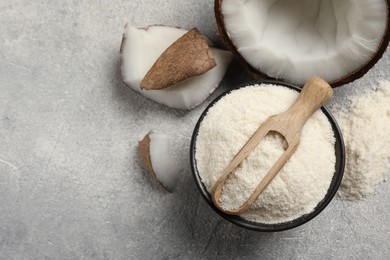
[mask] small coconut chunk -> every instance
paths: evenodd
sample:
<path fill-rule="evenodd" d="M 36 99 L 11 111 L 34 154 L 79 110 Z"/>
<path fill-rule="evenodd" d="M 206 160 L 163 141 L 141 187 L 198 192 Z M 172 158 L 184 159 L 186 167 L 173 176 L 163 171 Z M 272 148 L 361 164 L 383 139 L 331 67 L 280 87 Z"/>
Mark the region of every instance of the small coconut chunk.
<path fill-rule="evenodd" d="M 163 52 L 170 46 L 187 32 L 187 30 L 172 27 L 162 26 L 150 26 L 145 29 L 139 29 L 131 25 L 127 25 L 123 36 L 121 48 L 121 69 L 123 81 L 135 91 L 149 99 L 172 108 L 189 110 L 200 104 L 216 89 L 223 77 L 232 59 L 232 53 L 228 51 L 222 50 L 212 47 L 210 49 L 217 65 L 213 68 L 202 74 L 188 78 L 172 86 L 163 89 L 153 90 L 141 89 L 141 82 Z"/>
<path fill-rule="evenodd" d="M 141 82 L 141 88 L 146 89 L 161 89 L 169 87 L 190 77 L 202 74 L 216 66 L 216 62 L 209 47 L 205 37 L 200 33 L 198 29 L 194 28 L 181 37 L 165 50 L 157 60 Z"/>
<path fill-rule="evenodd" d="M 175 188 L 178 182 L 180 174 L 180 169 L 177 164 L 174 158 L 171 144 L 172 140 L 169 136 L 164 134 L 151 131 L 139 142 L 139 151 L 142 159 L 146 167 L 149 172 L 167 191 L 172 192 Z"/>

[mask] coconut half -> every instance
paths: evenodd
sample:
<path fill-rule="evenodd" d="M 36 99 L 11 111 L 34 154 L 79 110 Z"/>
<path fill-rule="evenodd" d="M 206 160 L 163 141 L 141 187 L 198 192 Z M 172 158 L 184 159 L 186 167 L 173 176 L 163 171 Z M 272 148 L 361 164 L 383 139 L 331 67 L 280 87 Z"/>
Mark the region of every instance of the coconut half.
<path fill-rule="evenodd" d="M 140 141 L 138 146 L 141 157 L 148 171 L 167 191 L 172 192 L 175 188 L 178 182 L 180 174 L 180 169 L 177 164 L 174 158 L 172 149 L 173 148 L 170 136 L 164 134 L 151 131 Z"/>
<path fill-rule="evenodd" d="M 233 56 L 231 52 L 210 47 L 211 52 L 216 64 L 216 66 L 199 75 L 189 77 L 185 79 L 178 77 L 180 82 L 172 86 L 161 89 L 153 90 L 141 89 L 141 83 L 145 77 L 163 53 L 182 36 L 189 31 L 175 27 L 159 26 L 150 26 L 145 29 L 135 27 L 127 24 L 123 36 L 121 47 L 121 69 L 123 81 L 134 90 L 149 99 L 173 108 L 190 110 L 200 104 L 216 89 L 223 77 L 231 61 Z"/>
<path fill-rule="evenodd" d="M 220 34 L 227 47 L 232 50 L 257 78 L 273 78 L 302 86 L 308 78 L 314 75 L 322 77 L 334 87 L 348 83 L 364 75 L 382 56 L 388 45 L 390 37 L 390 0 L 215 0 L 215 13 Z"/>

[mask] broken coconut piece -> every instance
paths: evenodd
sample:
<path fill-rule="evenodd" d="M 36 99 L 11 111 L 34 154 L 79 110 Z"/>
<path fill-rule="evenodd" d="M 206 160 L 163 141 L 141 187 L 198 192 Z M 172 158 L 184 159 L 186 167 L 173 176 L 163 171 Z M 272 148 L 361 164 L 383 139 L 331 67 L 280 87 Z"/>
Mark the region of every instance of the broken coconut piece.
<path fill-rule="evenodd" d="M 169 87 L 190 77 L 202 74 L 216 66 L 216 62 L 209 47 L 205 37 L 200 33 L 198 29 L 193 28 L 177 40 L 163 52 L 141 82 L 141 89 L 161 89 Z"/>
<path fill-rule="evenodd" d="M 149 99 L 173 108 L 190 110 L 200 104 L 216 89 L 223 77 L 232 59 L 232 53 L 212 47 L 210 49 L 213 55 L 217 65 L 208 71 L 200 75 L 191 77 L 172 86 L 161 90 L 151 90 L 141 89 L 140 85 L 145 76 L 156 61 L 166 49 L 187 32 L 187 30 L 172 27 L 162 26 L 150 26 L 145 29 L 138 29 L 128 24 L 125 29 L 123 36 L 121 47 L 121 70 L 123 81 L 132 89 Z"/>
<path fill-rule="evenodd" d="M 390 35 L 390 0 L 324 0 L 215 0 L 215 13 L 220 34 L 225 44 L 257 78 L 274 78 L 295 84 L 302 85 L 311 75 L 317 75 L 324 79 L 334 87 L 348 83 L 362 76 L 381 58 L 389 43 Z"/>
<path fill-rule="evenodd" d="M 164 134 L 151 131 L 139 143 L 139 150 L 141 157 L 144 162 L 147 169 L 150 173 L 167 191 L 172 192 L 175 188 L 177 184 L 179 177 L 180 170 L 173 156 L 171 142 L 169 136 Z"/>

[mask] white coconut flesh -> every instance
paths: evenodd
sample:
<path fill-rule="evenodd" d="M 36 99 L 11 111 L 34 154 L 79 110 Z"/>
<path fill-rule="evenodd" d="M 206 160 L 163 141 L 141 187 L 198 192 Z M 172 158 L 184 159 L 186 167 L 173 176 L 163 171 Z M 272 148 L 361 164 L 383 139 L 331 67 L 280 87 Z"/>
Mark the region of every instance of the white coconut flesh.
<path fill-rule="evenodd" d="M 157 179 L 166 190 L 172 192 L 176 186 L 179 178 L 180 169 L 177 164 L 172 150 L 173 148 L 170 137 L 165 134 L 154 132 L 149 133 L 150 143 L 150 158 L 152 167 L 155 175 Z"/>
<path fill-rule="evenodd" d="M 387 8 L 385 0 L 223 0 L 221 7 L 226 30 L 229 37 L 242 57 L 253 67 L 259 71 L 271 77 L 285 80 L 293 83 L 302 85 L 310 76 L 317 75 L 330 82 L 336 81 L 344 76 L 348 75 L 367 63 L 376 52 L 384 36 L 387 18 Z"/>
<path fill-rule="evenodd" d="M 141 89 L 140 84 L 146 74 L 161 54 L 173 43 L 187 32 L 187 30 L 164 26 L 150 26 L 146 29 L 139 29 L 131 25 L 127 25 L 124 35 L 124 41 L 121 49 L 122 75 L 124 82 L 134 90 L 147 98 L 170 107 L 180 109 L 191 109 L 202 103 L 215 89 L 219 84 L 223 77 L 233 56 L 230 52 L 211 47 L 212 53 L 216 61 L 217 66 L 206 72 L 200 75 L 189 78 L 179 83 L 167 88 L 159 90 L 149 90 Z"/>

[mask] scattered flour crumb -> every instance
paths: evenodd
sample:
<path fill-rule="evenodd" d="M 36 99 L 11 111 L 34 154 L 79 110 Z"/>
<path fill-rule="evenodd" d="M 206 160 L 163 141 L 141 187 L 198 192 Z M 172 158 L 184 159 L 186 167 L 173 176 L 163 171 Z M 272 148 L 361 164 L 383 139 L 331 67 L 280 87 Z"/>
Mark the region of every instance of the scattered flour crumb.
<path fill-rule="evenodd" d="M 300 144 L 297 150 L 270 184 L 251 206 L 249 210 L 240 216 L 251 221 L 266 223 L 280 223 L 289 221 L 311 212 L 324 197 L 327 192 L 335 170 L 335 152 L 334 147 L 335 141 L 332 128 L 327 118 L 321 111 L 317 111 L 304 126 Z M 255 85 L 233 91 L 220 100 L 210 108 L 200 127 L 196 143 L 196 152 L 195 156 L 200 177 L 208 190 L 212 189 L 224 169 L 259 126 L 270 116 L 283 112 L 289 108 L 299 95 L 296 91 L 283 87 L 271 85 Z M 285 150 L 283 139 L 277 135 L 268 135 L 251 153 L 230 176 L 226 183 L 221 197 L 222 207 L 226 209 L 238 208 L 249 196 L 270 168 Z"/>
<path fill-rule="evenodd" d="M 346 147 L 346 163 L 344 177 L 338 193 L 341 198 L 352 200 L 360 199 L 368 195 L 373 192 L 376 185 L 384 180 L 386 175 L 390 170 L 390 85 L 390 81 L 385 81 L 380 83 L 377 91 L 369 91 L 362 96 L 350 98 L 351 104 L 348 110 L 336 108 L 334 114 L 342 131 Z"/>

